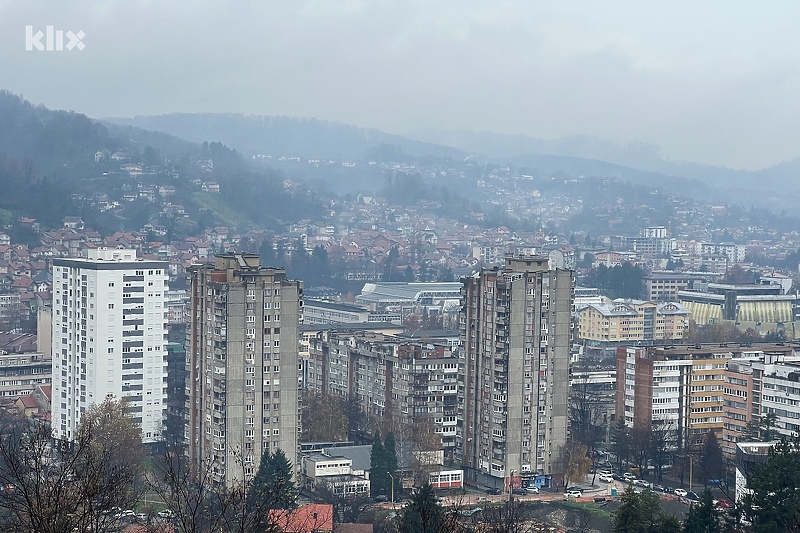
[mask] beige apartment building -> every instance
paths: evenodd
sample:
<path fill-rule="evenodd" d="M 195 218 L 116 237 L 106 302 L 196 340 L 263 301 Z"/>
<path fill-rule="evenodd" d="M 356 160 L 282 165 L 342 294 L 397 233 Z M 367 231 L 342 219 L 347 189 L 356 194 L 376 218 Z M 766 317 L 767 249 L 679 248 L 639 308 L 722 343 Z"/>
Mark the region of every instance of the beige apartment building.
<path fill-rule="evenodd" d="M 637 300 L 616 299 L 587 305 L 578 311 L 579 337 L 589 351 L 614 351 L 618 346 L 633 345 L 648 345 L 681 342 L 689 325 L 689 310 L 680 304 L 673 302 L 664 302 L 660 303 Z"/>

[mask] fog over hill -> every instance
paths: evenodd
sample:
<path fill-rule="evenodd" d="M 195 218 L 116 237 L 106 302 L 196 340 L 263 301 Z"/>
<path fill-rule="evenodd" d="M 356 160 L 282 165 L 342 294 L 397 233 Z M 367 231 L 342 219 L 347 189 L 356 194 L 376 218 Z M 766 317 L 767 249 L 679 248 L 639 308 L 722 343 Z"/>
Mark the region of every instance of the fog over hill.
<path fill-rule="evenodd" d="M 130 118 L 110 118 L 108 121 L 167 133 L 194 142 L 218 140 L 244 153 L 292 157 L 362 161 L 379 145 L 394 145 L 411 156 L 429 156 L 463 158 L 468 154 L 463 150 L 419 141 L 373 129 L 361 128 L 353 125 L 310 118 L 297 118 L 282 116 L 257 116 L 251 115 L 202 113 L 196 114 L 177 113 L 157 116 L 141 116 Z"/>
<path fill-rule="evenodd" d="M 461 159 L 469 157 L 487 165 L 509 163 L 547 173 L 573 176 L 588 175 L 607 175 L 704 199 L 759 206 L 798 213 L 800 202 L 800 158 L 758 171 L 745 171 L 672 160 L 663 156 L 658 146 L 645 143 L 620 144 L 590 136 L 576 135 L 554 140 L 544 140 L 522 135 L 509 135 L 470 131 L 417 130 L 408 137 L 336 122 L 305 118 L 208 113 L 177 113 L 164 115 L 112 118 L 107 121 L 165 133 L 190 141 L 218 140 L 244 153 L 291 157 L 347 160 L 382 159 L 428 156 Z"/>
<path fill-rule="evenodd" d="M 756 171 L 739 170 L 684 161 L 676 161 L 664 156 L 658 146 L 646 143 L 621 144 L 585 135 L 574 135 L 553 140 L 545 140 L 523 135 L 508 135 L 464 130 L 456 131 L 428 130 L 415 130 L 410 136 L 425 142 L 444 144 L 469 151 L 487 159 L 513 162 L 532 166 L 541 170 L 560 171 L 583 174 L 610 174 L 636 182 L 671 188 L 676 187 L 684 193 L 707 199 L 712 199 L 745 205 L 756 205 L 796 213 L 800 212 L 797 207 L 800 194 L 800 157 Z"/>

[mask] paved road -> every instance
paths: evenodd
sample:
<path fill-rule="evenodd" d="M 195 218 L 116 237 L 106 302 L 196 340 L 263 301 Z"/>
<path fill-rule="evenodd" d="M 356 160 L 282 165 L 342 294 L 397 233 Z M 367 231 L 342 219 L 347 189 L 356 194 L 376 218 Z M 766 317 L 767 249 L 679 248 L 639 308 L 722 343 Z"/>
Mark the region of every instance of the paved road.
<path fill-rule="evenodd" d="M 591 485 L 593 475 L 589 475 L 582 483 L 575 482 L 571 484 L 583 487 L 583 497 L 572 500 L 584 502 L 593 502 L 595 498 L 603 497 L 611 499 L 611 489 L 616 487 L 618 497 L 629 487 L 627 483 L 616 481 L 609 483 L 600 482 L 599 479 L 595 479 L 595 484 Z M 506 501 L 510 498 L 508 494 L 496 495 L 490 495 L 483 493 L 471 492 L 463 495 L 445 495 L 441 497 L 442 503 L 447 506 L 460 507 L 472 507 Z M 544 489 L 540 493 L 522 496 L 512 494 L 513 500 L 534 502 L 539 501 L 556 501 L 564 499 L 564 492 Z M 384 509 L 401 508 L 406 501 L 398 501 L 393 504 L 390 502 L 374 504 Z M 671 500 L 677 500 L 677 496 L 657 492 L 662 499 Z M 669 486 L 676 487 L 680 484 L 674 483 Z M 637 487 L 636 491 L 641 492 L 642 489 Z"/>

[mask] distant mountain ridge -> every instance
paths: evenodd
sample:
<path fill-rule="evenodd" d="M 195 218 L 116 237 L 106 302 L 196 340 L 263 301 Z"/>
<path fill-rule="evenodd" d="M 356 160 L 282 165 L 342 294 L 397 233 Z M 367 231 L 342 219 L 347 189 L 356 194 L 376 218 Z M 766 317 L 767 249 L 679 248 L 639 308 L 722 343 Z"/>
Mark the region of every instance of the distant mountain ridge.
<path fill-rule="evenodd" d="M 362 128 L 353 125 L 310 118 L 296 118 L 284 116 L 266 116 L 235 114 L 197 113 L 176 113 L 156 116 L 139 116 L 131 118 L 108 118 L 108 122 L 133 126 L 144 129 L 164 132 L 194 142 L 217 140 L 242 152 L 252 154 L 279 155 L 292 157 L 362 161 L 372 150 L 381 145 L 396 145 L 404 152 L 413 156 L 431 156 L 463 158 L 469 155 L 463 150 L 419 141 L 373 129 Z"/>
<path fill-rule="evenodd" d="M 684 161 L 674 161 L 663 158 L 659 146 L 646 143 L 621 144 L 585 135 L 573 135 L 554 140 L 544 140 L 524 135 L 510 135 L 463 130 L 459 131 L 428 130 L 416 130 L 409 136 L 427 142 L 445 144 L 466 150 L 486 158 L 537 167 L 541 170 L 549 169 L 579 173 L 603 172 L 636 182 L 665 187 L 702 198 L 749 205 L 758 205 L 778 210 L 782 209 L 797 212 L 800 199 L 800 157 L 755 171 L 738 170 Z"/>
<path fill-rule="evenodd" d="M 674 161 L 663 157 L 660 147 L 654 144 L 639 142 L 624 144 L 586 135 L 571 135 L 552 140 L 546 140 L 524 135 L 510 135 L 466 130 L 454 131 L 427 130 L 412 131 L 411 137 L 422 141 L 445 144 L 492 157 L 502 157 L 507 158 L 537 155 L 571 157 L 596 160 L 641 170 L 691 178 L 699 178 L 712 181 L 709 185 L 729 185 L 731 180 L 746 179 L 751 172 L 683 161 Z"/>
<path fill-rule="evenodd" d="M 111 123 L 158 131 L 194 142 L 218 140 L 244 153 L 291 157 L 341 160 L 388 159 L 398 153 L 416 157 L 424 156 L 484 159 L 486 163 L 526 166 L 545 172 L 574 175 L 608 175 L 700 198 L 800 212 L 800 158 L 758 171 L 743 171 L 694 163 L 663 159 L 659 147 L 646 143 L 621 144 L 585 135 L 574 135 L 551 141 L 526 136 L 467 131 L 420 130 L 404 136 L 332 121 L 284 116 L 264 116 L 223 113 L 176 113 L 164 115 L 106 119 Z"/>

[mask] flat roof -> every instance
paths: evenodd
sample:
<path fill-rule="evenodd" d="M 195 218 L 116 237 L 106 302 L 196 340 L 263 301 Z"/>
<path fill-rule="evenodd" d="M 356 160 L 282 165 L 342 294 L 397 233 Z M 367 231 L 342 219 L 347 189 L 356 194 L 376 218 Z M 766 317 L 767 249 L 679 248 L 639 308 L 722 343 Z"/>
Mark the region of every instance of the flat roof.
<path fill-rule="evenodd" d="M 304 299 L 304 307 L 315 307 L 349 312 L 366 313 L 370 312 L 368 308 L 352 304 L 310 299 Z"/>
<path fill-rule="evenodd" d="M 160 269 L 165 270 L 169 268 L 169 263 L 165 261 L 143 260 L 100 260 L 76 258 L 53 258 L 53 266 L 59 266 L 89 270 L 105 271 L 110 270 L 150 269 Z"/>
<path fill-rule="evenodd" d="M 300 326 L 300 331 L 325 331 L 327 330 L 334 331 L 375 330 L 392 329 L 404 330 L 404 326 L 388 322 L 370 322 L 360 323 L 310 324 L 304 324 Z"/>
<path fill-rule="evenodd" d="M 411 283 L 397 282 L 382 282 L 378 283 L 366 283 L 363 288 L 361 294 L 356 297 L 360 300 L 371 301 L 377 301 L 416 300 L 426 295 L 430 295 L 434 293 L 440 297 L 445 297 L 445 295 L 451 295 L 455 298 L 460 298 L 460 292 L 463 285 L 459 282 L 415 282 Z"/>

